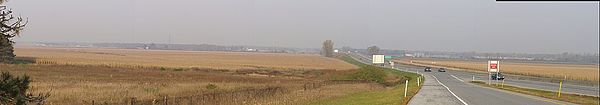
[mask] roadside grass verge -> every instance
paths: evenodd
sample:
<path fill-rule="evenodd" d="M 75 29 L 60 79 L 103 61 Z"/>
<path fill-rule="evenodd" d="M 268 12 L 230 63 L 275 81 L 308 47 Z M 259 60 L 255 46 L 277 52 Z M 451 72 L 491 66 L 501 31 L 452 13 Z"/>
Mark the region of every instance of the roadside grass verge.
<path fill-rule="evenodd" d="M 504 85 L 504 86 L 492 84 L 493 85 L 487 85 L 486 82 L 480 81 L 473 81 L 469 82 L 471 83 L 482 86 L 500 89 L 519 93 L 536 96 L 552 99 L 557 100 L 574 103 L 576 104 L 587 105 L 598 105 L 599 103 L 599 97 L 590 96 L 584 95 L 573 94 L 565 93 L 561 93 L 561 97 L 559 98 L 557 97 L 557 93 L 553 91 L 540 90 L 536 89 L 527 88 L 519 87 L 508 85 Z"/>
<path fill-rule="evenodd" d="M 340 97 L 333 98 L 321 100 L 309 104 L 314 105 L 389 105 L 393 104 L 396 105 L 400 104 L 404 105 L 408 104 L 409 100 L 418 92 L 420 88 L 415 81 L 421 76 L 414 73 L 404 72 L 392 69 L 374 66 L 361 63 L 348 56 L 344 56 L 339 58 L 347 62 L 361 67 L 359 71 L 353 75 L 351 75 L 347 78 L 352 79 L 362 79 L 360 78 L 355 78 L 357 74 L 362 76 L 361 71 L 365 70 L 366 72 L 362 72 L 362 73 L 371 74 L 367 72 L 375 72 L 376 75 L 370 75 L 366 77 L 372 76 L 375 78 L 387 78 L 385 82 L 382 82 L 382 84 L 392 86 L 388 89 L 378 91 L 362 92 Z M 389 78 L 396 76 L 402 79 L 396 83 L 390 83 Z M 407 97 L 402 97 L 404 96 L 405 80 L 409 80 L 407 95 Z M 382 76 L 379 75 L 382 70 L 386 77 L 374 77 L 375 76 Z"/>

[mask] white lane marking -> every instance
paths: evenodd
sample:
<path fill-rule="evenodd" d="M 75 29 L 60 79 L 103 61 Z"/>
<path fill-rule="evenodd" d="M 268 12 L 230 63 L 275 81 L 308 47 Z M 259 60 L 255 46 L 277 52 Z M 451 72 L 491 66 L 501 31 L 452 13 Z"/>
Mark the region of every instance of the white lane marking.
<path fill-rule="evenodd" d="M 432 75 L 438 83 L 442 85 L 444 87 L 456 98 L 465 105 L 469 105 L 468 104 L 454 93 L 446 86 L 437 79 L 437 77 L 436 77 L 433 75 Z"/>
<path fill-rule="evenodd" d="M 464 81 L 453 75 L 451 75 L 452 77 L 462 82 L 464 82 Z"/>

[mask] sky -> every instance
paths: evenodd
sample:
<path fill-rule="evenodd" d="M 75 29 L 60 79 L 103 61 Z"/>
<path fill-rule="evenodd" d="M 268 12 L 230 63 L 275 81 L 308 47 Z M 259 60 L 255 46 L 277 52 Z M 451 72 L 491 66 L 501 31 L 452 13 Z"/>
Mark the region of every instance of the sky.
<path fill-rule="evenodd" d="M 20 37 L 14 39 L 18 42 L 90 42 L 141 43 L 168 43 L 170 35 L 172 43 L 192 44 L 243 45 L 306 48 L 320 48 L 323 41 L 329 39 L 334 41 L 336 47 L 348 46 L 355 48 L 364 48 L 375 45 L 385 49 L 470 52 L 533 53 L 560 53 L 564 52 L 587 53 L 599 53 L 599 3 L 497 3 L 493 0 L 166 0 L 10 0 L 5 4 L 14 11 L 14 15 L 26 17 L 30 22 Z"/>

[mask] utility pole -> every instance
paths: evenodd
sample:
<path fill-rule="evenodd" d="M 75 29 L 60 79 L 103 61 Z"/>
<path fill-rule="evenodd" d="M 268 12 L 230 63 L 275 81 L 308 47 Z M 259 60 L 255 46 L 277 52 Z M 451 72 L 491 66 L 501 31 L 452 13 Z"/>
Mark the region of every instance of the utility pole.
<path fill-rule="evenodd" d="M 172 36 L 169 32 L 167 47 L 167 49 L 171 49 L 170 48 L 172 41 Z"/>

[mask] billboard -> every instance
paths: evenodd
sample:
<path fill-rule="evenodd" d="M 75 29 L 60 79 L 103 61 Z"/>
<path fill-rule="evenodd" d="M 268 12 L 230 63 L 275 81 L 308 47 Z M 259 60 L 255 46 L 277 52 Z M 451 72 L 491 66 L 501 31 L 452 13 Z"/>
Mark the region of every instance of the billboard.
<path fill-rule="evenodd" d="M 488 61 L 488 72 L 499 72 L 499 61 Z"/>
<path fill-rule="evenodd" d="M 385 63 L 384 57 L 386 56 L 382 55 L 373 55 L 372 63 L 376 64 L 380 64 Z"/>

